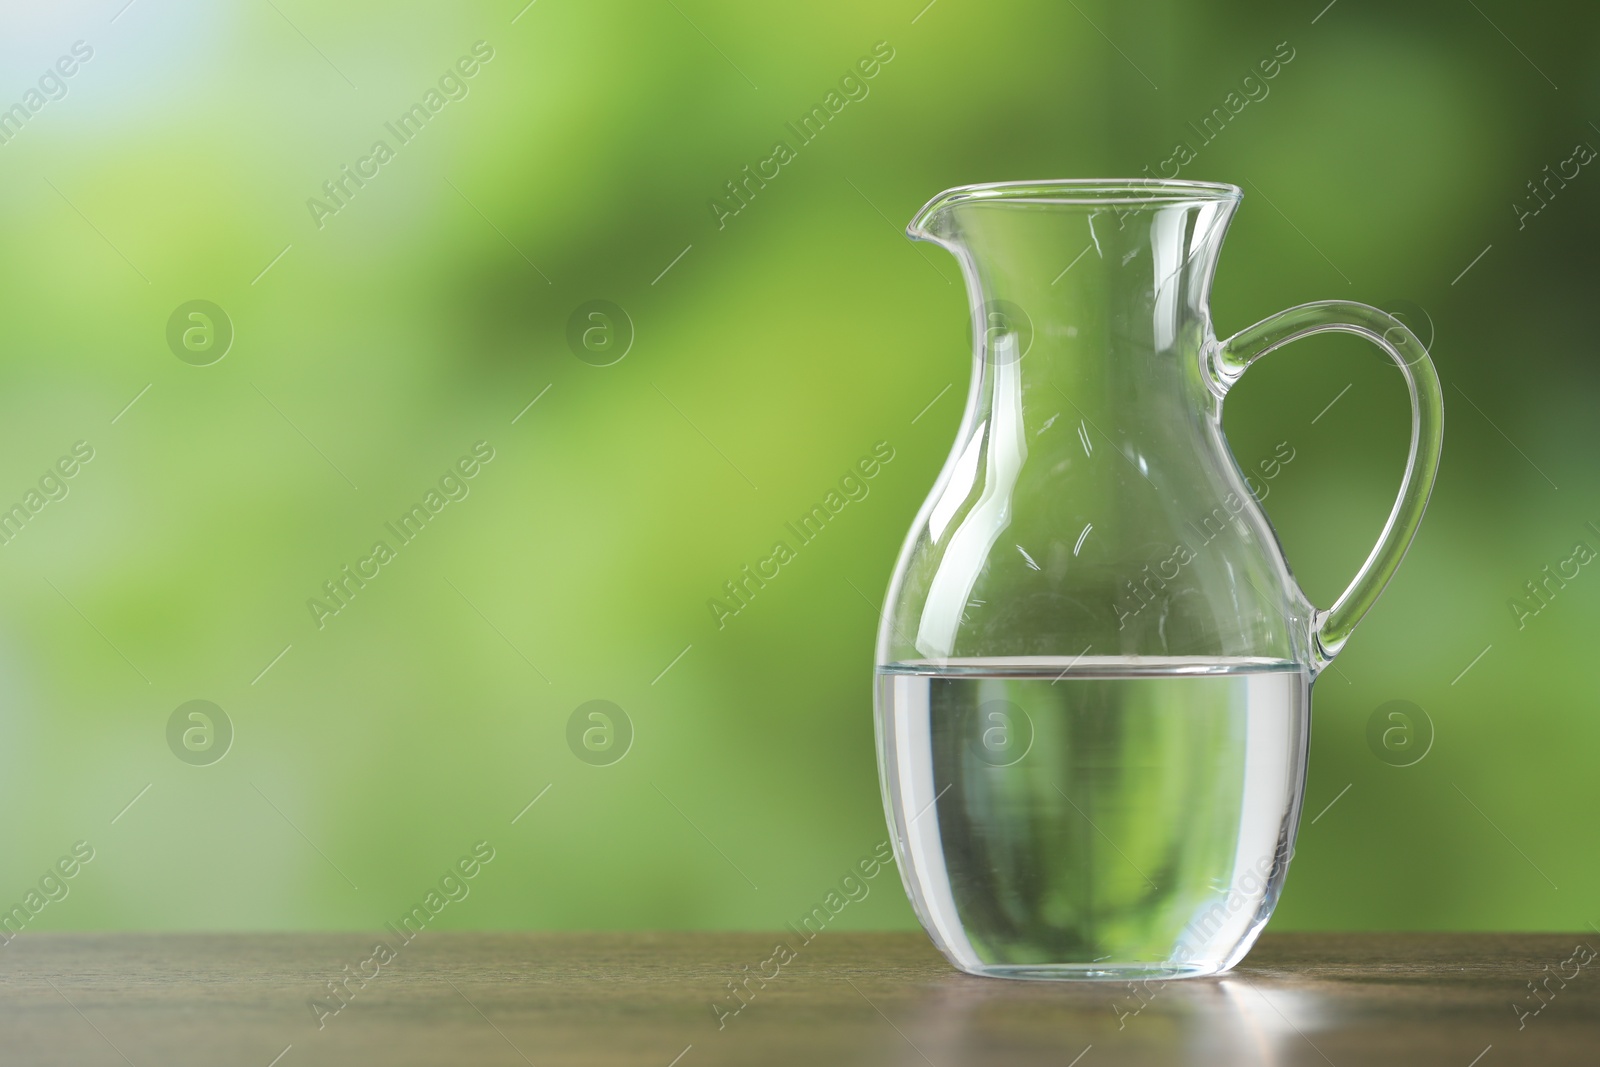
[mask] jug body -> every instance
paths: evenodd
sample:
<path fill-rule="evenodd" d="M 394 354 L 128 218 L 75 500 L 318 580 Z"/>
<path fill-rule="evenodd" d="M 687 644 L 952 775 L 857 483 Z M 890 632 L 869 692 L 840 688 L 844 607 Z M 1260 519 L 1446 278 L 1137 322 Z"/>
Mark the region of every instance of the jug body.
<path fill-rule="evenodd" d="M 1234 350 L 1215 339 L 1206 302 L 1222 239 L 1240 195 L 1235 187 L 1183 182 L 1058 183 L 965 187 L 930 201 L 909 232 L 951 250 L 962 265 L 974 324 L 974 369 L 966 411 L 951 455 L 911 529 L 891 582 L 878 639 L 876 708 L 881 784 L 904 883 L 923 926 L 953 964 L 973 974 L 1090 979 L 1216 974 L 1241 960 L 1272 912 L 1287 871 L 1303 794 L 1312 679 L 1347 636 L 1350 619 L 1314 608 L 1299 590 L 1257 498 L 1261 484 L 1295 456 L 1290 441 L 1241 472 L 1221 433 L 1222 398 L 1250 358 L 1318 328 L 1374 334 L 1361 305 L 1328 305 Z M 1414 380 L 1427 356 L 1408 338 L 1378 340 Z M 1382 580 L 1382 542 L 1347 598 Z M 1410 540 L 1401 500 L 1384 539 Z M 1410 468 L 1429 455 L 1419 413 Z"/>

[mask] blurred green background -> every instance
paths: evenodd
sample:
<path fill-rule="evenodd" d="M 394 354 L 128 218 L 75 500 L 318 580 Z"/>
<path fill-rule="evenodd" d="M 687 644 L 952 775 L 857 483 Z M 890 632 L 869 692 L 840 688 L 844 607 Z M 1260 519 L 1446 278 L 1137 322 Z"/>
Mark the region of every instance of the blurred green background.
<path fill-rule="evenodd" d="M 877 611 L 899 544 L 953 442 L 968 373 L 967 311 L 954 262 L 901 234 L 914 210 L 942 188 L 976 181 L 1155 174 L 1180 141 L 1198 149 L 1181 177 L 1239 183 L 1247 194 L 1222 257 L 1212 308 L 1221 334 L 1306 299 L 1354 298 L 1402 312 L 1431 345 L 1447 392 L 1446 457 L 1431 510 L 1398 578 L 1317 688 L 1306 815 L 1275 929 L 1587 928 L 1600 869 L 1581 816 L 1600 804 L 1593 662 L 1600 580 L 1585 568 L 1522 625 L 1507 603 L 1582 540 L 1600 549 L 1593 344 L 1600 178 L 1589 166 L 1535 202 L 1528 187 L 1600 139 L 1600 11 L 1578 4 L 1311 2 L 827 3 L 780 7 L 705 0 L 410 5 L 113 1 L 0 11 L 0 108 L 21 104 L 0 151 L 0 506 L 26 512 L 1 551 L 0 904 L 20 899 L 80 839 L 96 854 L 29 929 L 374 928 L 406 911 L 477 840 L 496 853 L 441 927 L 771 928 L 799 918 L 885 837 L 873 752 L 870 670 Z M 1265 504 L 1310 595 L 1326 605 L 1365 557 L 1399 482 L 1408 416 L 1398 376 L 1358 340 L 1317 338 L 1266 361 L 1229 397 L 1227 430 L 1242 463 L 1295 449 Z M 880 440 L 896 457 L 801 556 L 720 629 L 706 604 Z M 494 451 L 454 500 L 320 628 L 307 602 L 370 548 L 479 441 Z M 1368 719 L 1393 699 L 1423 708 L 1435 737 L 1422 761 L 1398 768 L 1367 744 Z M 225 759 L 197 766 L 168 745 L 168 719 L 188 700 L 214 701 L 233 728 Z M 584 762 L 569 745 L 569 719 L 594 699 L 620 707 L 633 735 L 621 760 Z M 193 299 L 220 306 L 235 334 L 223 359 L 198 334 L 188 363 L 168 347 L 168 318 Z M 809 144 L 788 130 L 876 48 L 893 55 Z M 915 926 L 892 872 L 836 920 L 840 929 Z M 1281 47 L 1294 56 L 1208 145 L 1191 129 Z M 782 140 L 796 153 L 735 215 L 726 186 Z M 478 56 L 408 142 L 387 130 L 480 43 Z M 568 342 L 573 313 L 594 299 L 616 305 L 599 333 Z M 94 457 L 61 482 L 45 475 L 82 440 Z M 80 41 L 93 53 L 58 82 L 44 75 Z M 363 166 L 338 205 L 322 188 Z M 363 165 L 381 138 L 394 158 Z"/>

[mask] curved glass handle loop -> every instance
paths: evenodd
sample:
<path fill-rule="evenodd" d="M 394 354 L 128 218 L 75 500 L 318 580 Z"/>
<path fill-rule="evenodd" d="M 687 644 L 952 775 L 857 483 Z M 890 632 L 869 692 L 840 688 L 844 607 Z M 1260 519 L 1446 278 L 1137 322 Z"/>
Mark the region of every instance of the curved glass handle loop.
<path fill-rule="evenodd" d="M 1443 400 L 1436 372 L 1424 346 L 1400 320 L 1377 308 L 1349 301 L 1324 301 L 1299 306 L 1272 315 L 1215 346 L 1212 369 L 1223 394 L 1259 357 L 1303 336 L 1332 331 L 1352 333 L 1376 344 L 1397 364 L 1405 381 L 1413 408 L 1409 453 L 1399 494 L 1375 546 L 1349 585 L 1329 609 L 1314 611 L 1311 630 L 1318 671 L 1343 648 L 1357 622 L 1366 614 L 1397 569 L 1421 521 L 1436 475 L 1442 446 Z"/>

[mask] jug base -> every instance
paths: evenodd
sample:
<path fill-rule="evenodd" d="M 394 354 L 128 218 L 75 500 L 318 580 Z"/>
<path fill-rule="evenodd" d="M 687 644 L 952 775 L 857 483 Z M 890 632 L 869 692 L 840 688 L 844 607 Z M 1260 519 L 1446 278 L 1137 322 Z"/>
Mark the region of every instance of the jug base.
<path fill-rule="evenodd" d="M 1175 979 L 1199 978 L 1223 974 L 1232 968 L 1228 965 L 1113 964 L 1106 962 L 1078 964 L 984 965 L 952 961 L 962 972 L 979 977 L 1032 981 L 1088 982 L 1162 982 Z"/>

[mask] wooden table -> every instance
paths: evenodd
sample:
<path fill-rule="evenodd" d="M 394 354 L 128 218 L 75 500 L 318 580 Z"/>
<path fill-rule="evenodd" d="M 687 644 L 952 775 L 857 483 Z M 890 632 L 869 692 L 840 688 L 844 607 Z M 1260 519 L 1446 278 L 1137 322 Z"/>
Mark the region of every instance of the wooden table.
<path fill-rule="evenodd" d="M 310 1064 L 626 1065 L 630 1067 L 812 1065 L 1040 1065 L 1088 1067 L 1133 1064 L 1503 1067 L 1508 1064 L 1600 1064 L 1600 964 L 1573 947 L 1600 943 L 1595 935 L 1266 935 L 1243 966 L 1228 977 L 1150 985 L 1027 983 L 966 977 L 951 970 L 920 934 L 824 934 L 797 952 L 765 985 L 752 978 L 742 1011 L 720 1017 L 713 1004 L 732 1010 L 727 981 L 761 970 L 777 938 L 759 934 L 424 934 L 405 946 L 385 932 L 395 955 L 374 963 L 372 935 L 22 935 L 0 949 L 0 1062 L 7 1064 L 299 1067 Z M 342 1008 L 325 983 L 365 970 L 377 976 L 349 981 Z M 1542 1009 L 1527 984 L 1547 978 Z"/>

